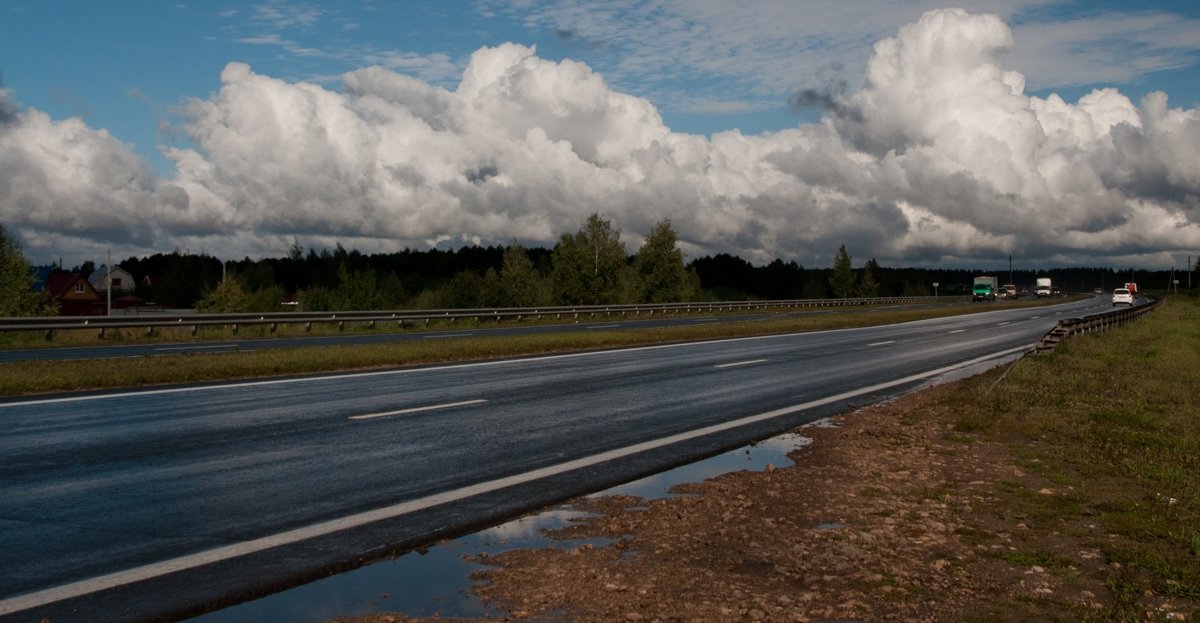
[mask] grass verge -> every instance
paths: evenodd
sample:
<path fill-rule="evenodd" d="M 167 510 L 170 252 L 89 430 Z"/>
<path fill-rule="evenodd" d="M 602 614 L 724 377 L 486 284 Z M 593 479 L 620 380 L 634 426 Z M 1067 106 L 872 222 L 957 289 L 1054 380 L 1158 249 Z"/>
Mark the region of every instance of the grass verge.
<path fill-rule="evenodd" d="M 1043 620 L 1108 621 L 1193 620 L 1200 612 L 1200 403 L 1197 399 L 1200 377 L 1200 300 L 1177 297 L 1132 325 L 1108 333 L 1072 338 L 1051 354 L 1022 359 L 994 389 L 988 391 L 999 370 L 965 382 L 954 433 L 965 443 L 987 442 L 1003 444 L 1017 467 L 1035 481 L 1000 488 L 1000 495 L 976 508 L 991 526 L 983 532 L 1009 535 L 1010 541 L 992 543 L 996 556 L 1010 564 L 1058 575 L 1062 583 L 1089 585 L 1096 599 L 1087 603 L 1041 604 Z M 988 614 L 1004 621 L 1028 612 L 1013 606 Z"/>
<path fill-rule="evenodd" d="M 880 325 L 994 310 L 992 305 L 966 305 L 905 309 L 874 308 L 847 313 L 769 317 L 753 322 L 696 324 L 688 327 L 578 332 L 571 331 L 529 336 L 484 336 L 446 340 L 418 340 L 372 345 L 303 347 L 201 355 L 158 355 L 123 359 L 115 366 L 112 360 L 28 361 L 0 365 L 0 397 L 54 392 L 183 383 L 380 368 L 665 343 Z M 110 332 L 102 342 L 92 333 L 57 338 L 62 344 L 82 345 L 138 343 L 145 338 L 132 331 Z M 186 342 L 206 339 L 230 339 L 228 331 L 213 328 L 195 338 L 187 328 L 160 330 L 154 340 Z M 256 327 L 242 331 L 241 338 L 264 337 L 266 328 Z M 455 330 L 468 330 L 496 324 L 468 322 L 453 324 Z M 355 333 L 367 332 L 367 328 L 348 329 Z M 297 326 L 288 330 L 304 331 Z"/>

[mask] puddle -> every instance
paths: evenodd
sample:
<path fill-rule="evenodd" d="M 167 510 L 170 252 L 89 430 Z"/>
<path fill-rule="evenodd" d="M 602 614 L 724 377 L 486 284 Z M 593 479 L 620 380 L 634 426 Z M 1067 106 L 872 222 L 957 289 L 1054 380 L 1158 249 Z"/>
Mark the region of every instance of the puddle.
<path fill-rule="evenodd" d="M 506 613 L 489 609 L 471 590 L 470 574 L 487 568 L 466 560 L 481 554 L 493 556 L 512 549 L 557 547 L 572 548 L 587 544 L 602 546 L 611 542 L 606 539 L 564 540 L 547 538 L 544 533 L 588 516 L 586 512 L 560 507 L 524 517 L 422 550 L 373 564 L 188 620 L 192 623 L 229 623 L 290 621 L 296 623 L 323 623 L 341 616 L 356 616 L 378 612 L 393 612 L 415 617 L 467 617 L 502 616 Z M 590 497 L 619 494 L 653 499 L 672 496 L 669 490 L 679 483 L 696 482 L 739 470 L 762 471 L 769 465 L 783 467 L 792 464 L 786 455 L 794 449 L 808 445 L 812 439 L 789 433 L 596 493 Z"/>
<path fill-rule="evenodd" d="M 683 483 L 698 482 L 727 473 L 741 470 L 762 471 L 769 465 L 783 467 L 792 464 L 786 455 L 793 450 L 811 444 L 811 439 L 792 433 L 788 433 L 711 457 L 707 459 L 675 468 L 593 494 L 588 497 L 598 497 L 617 494 L 638 496 L 647 499 L 653 499 L 674 496 L 669 491 L 673 486 Z"/>

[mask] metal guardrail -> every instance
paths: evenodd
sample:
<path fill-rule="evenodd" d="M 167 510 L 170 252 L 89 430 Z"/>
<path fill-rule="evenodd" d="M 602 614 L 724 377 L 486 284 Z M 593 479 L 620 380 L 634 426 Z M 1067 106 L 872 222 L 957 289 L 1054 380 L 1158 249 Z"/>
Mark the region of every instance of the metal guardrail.
<path fill-rule="evenodd" d="M 1102 331 L 1129 323 L 1154 310 L 1163 302 L 1162 298 L 1155 296 L 1147 296 L 1149 303 L 1087 316 L 1083 318 L 1075 318 L 1063 319 L 1034 345 L 1032 352 L 1038 354 L 1052 350 L 1062 341 L 1072 336 Z"/>
<path fill-rule="evenodd" d="M 397 323 L 398 328 L 420 324 L 427 326 L 434 321 L 454 321 L 464 319 L 501 321 L 507 319 L 520 321 L 525 319 L 599 317 L 702 313 L 819 307 L 887 305 L 965 300 L 962 296 L 919 296 L 915 297 L 892 297 L 683 303 L 628 305 L 572 306 L 479 309 L 402 310 L 388 311 L 296 312 L 220 314 L 158 314 L 145 316 L 37 317 L 0 318 L 0 332 L 43 331 L 48 341 L 56 330 L 97 330 L 101 338 L 107 330 L 143 328 L 151 335 L 155 329 L 187 326 L 194 335 L 200 327 L 226 325 L 236 334 L 239 326 L 267 325 L 273 333 L 279 324 L 305 324 L 308 331 L 315 322 L 337 324 L 340 331 L 348 323 L 363 323 L 373 328 L 379 323 Z"/>

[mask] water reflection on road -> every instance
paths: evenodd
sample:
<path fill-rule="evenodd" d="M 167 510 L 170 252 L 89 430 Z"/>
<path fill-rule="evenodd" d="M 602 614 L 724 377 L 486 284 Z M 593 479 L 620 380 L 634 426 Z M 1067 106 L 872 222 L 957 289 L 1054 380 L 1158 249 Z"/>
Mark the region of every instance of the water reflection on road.
<path fill-rule="evenodd" d="M 513 549 L 556 547 L 572 548 L 585 544 L 604 545 L 605 539 L 567 541 L 547 538 L 544 533 L 587 515 L 580 511 L 559 507 L 530 515 L 460 538 L 380 562 L 192 619 L 191 623 L 226 623 L 291 621 L 297 623 L 322 623 L 340 616 L 352 616 L 378 612 L 394 612 L 416 617 L 479 617 L 489 614 L 500 616 L 504 613 L 492 611 L 472 593 L 470 575 L 486 568 L 468 560 L 484 554 L 491 556 Z M 620 494 L 652 499 L 671 495 L 670 489 L 677 484 L 702 481 L 725 473 L 743 470 L 761 471 L 769 465 L 781 467 L 791 464 L 786 454 L 811 442 L 807 437 L 789 433 L 599 492 L 593 496 Z"/>

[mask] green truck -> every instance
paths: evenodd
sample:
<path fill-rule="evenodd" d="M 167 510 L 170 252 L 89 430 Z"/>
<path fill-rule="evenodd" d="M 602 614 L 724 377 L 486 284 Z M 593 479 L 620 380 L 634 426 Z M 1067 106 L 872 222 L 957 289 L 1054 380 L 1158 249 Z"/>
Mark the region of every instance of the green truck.
<path fill-rule="evenodd" d="M 998 281 L 997 277 L 991 276 L 978 276 L 974 278 L 972 293 L 972 302 L 988 300 L 987 301 L 994 302 L 998 285 Z"/>

